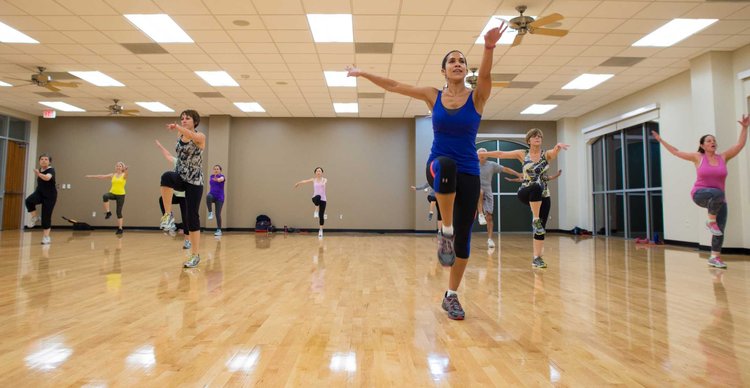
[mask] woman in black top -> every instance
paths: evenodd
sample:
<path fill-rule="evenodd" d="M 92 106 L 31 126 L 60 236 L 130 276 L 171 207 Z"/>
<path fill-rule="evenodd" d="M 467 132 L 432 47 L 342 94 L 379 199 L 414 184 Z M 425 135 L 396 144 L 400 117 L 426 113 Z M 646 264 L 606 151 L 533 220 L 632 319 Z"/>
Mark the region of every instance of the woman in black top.
<path fill-rule="evenodd" d="M 43 231 L 42 244 L 51 244 L 50 234 L 52 213 L 56 203 L 57 195 L 57 191 L 55 179 L 55 170 L 51 166 L 52 158 L 46 154 L 41 154 L 39 158 L 39 169 L 34 169 L 34 172 L 37 177 L 37 186 L 35 191 L 25 199 L 25 204 L 28 212 L 30 212 L 32 217 L 31 222 L 33 226 L 40 219 L 37 215 L 36 206 L 42 204 L 42 216 L 41 216 Z"/>

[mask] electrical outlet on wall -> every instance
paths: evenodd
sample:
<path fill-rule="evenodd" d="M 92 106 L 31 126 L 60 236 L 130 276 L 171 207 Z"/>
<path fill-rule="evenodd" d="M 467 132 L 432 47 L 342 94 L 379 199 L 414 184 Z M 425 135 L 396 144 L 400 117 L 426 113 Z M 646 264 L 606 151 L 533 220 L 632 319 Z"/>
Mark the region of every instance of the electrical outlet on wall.
<path fill-rule="evenodd" d="M 96 216 L 96 211 L 93 211 L 92 214 L 92 218 L 95 218 Z"/>
<path fill-rule="evenodd" d="M 340 214 L 339 217 L 340 220 L 344 219 L 343 218 L 343 214 Z"/>

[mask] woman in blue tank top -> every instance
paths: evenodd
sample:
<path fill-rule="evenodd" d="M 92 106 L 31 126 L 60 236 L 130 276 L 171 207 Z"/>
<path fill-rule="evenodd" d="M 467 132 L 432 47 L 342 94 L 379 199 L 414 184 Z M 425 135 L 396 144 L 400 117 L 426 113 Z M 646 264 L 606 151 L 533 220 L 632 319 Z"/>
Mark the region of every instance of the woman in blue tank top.
<path fill-rule="evenodd" d="M 435 192 L 443 220 L 442 230 L 439 235 L 438 260 L 445 266 L 452 266 L 449 282 L 442 304 L 451 319 L 464 319 L 464 313 L 456 293 L 468 262 L 471 233 L 480 189 L 479 164 L 475 146 L 475 141 L 483 110 L 490 95 L 492 84 L 490 73 L 492 67 L 494 47 L 507 27 L 503 21 L 500 26 L 489 30 L 484 37 L 485 47 L 479 69 L 476 87 L 473 91 L 465 86 L 468 65 L 465 56 L 458 50 L 450 51 L 443 59 L 441 71 L 447 83 L 442 90 L 430 87 L 408 85 L 351 67 L 347 68 L 349 76 L 362 77 L 387 90 L 424 101 L 432 112 L 434 138 L 426 169 L 427 179 Z"/>

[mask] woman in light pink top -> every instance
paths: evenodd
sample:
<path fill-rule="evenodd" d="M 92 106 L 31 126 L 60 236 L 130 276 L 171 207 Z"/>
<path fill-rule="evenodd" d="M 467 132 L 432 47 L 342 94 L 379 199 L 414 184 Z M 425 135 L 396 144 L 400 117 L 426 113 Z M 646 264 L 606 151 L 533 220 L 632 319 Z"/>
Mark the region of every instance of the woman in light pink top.
<path fill-rule="evenodd" d="M 327 179 L 323 177 L 324 170 L 320 167 L 316 167 L 314 171 L 315 176 L 313 178 L 297 182 L 294 186 L 295 188 L 302 184 L 309 183 L 313 183 L 313 189 L 314 189 L 312 201 L 315 205 L 314 218 L 319 218 L 319 223 L 320 227 L 318 235 L 319 239 L 323 237 L 323 228 L 326 217 L 325 212 L 327 202 L 326 193 L 326 187 Z"/>
<path fill-rule="evenodd" d="M 727 268 L 726 264 L 720 259 L 720 255 L 728 210 L 725 198 L 725 182 L 727 174 L 726 163 L 740 152 L 746 144 L 750 122 L 750 116 L 744 115 L 738 122 L 741 126 L 740 136 L 738 142 L 723 153 L 716 153 L 717 143 L 715 137 L 711 135 L 705 135 L 700 138 L 700 145 L 697 152 L 683 152 L 672 146 L 660 137 L 657 133 L 652 131 L 653 137 L 658 141 L 671 153 L 679 158 L 693 162 L 696 167 L 697 179 L 691 191 L 691 196 L 696 205 L 708 209 L 708 218 L 706 225 L 712 235 L 711 254 L 708 265 L 719 268 Z"/>

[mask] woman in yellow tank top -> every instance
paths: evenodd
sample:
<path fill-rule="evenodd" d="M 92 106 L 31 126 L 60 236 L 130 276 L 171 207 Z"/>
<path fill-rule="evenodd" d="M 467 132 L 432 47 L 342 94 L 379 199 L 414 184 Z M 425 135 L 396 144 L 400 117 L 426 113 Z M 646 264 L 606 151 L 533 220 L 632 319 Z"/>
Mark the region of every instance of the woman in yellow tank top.
<path fill-rule="evenodd" d="M 125 187 L 128 175 L 128 167 L 122 162 L 117 162 L 115 168 L 115 172 L 113 173 L 101 175 L 86 175 L 85 178 L 107 179 L 111 179 L 111 186 L 110 191 L 106 193 L 102 196 L 104 209 L 106 213 L 105 219 L 109 219 L 112 214 L 110 210 L 110 200 L 116 201 L 116 211 L 118 222 L 118 228 L 116 232 L 117 235 L 122 235 L 124 222 L 122 213 L 122 209 L 124 205 L 125 197 Z"/>

